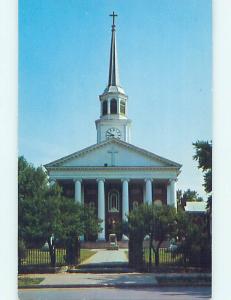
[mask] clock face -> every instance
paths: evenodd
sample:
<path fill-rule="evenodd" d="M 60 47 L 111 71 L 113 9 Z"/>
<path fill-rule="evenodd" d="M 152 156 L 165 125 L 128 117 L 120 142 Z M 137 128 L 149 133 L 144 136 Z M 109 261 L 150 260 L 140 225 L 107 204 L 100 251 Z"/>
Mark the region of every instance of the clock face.
<path fill-rule="evenodd" d="M 121 137 L 121 133 L 119 129 L 115 128 L 111 128 L 107 130 L 106 133 L 106 138 L 116 138 L 120 139 Z"/>

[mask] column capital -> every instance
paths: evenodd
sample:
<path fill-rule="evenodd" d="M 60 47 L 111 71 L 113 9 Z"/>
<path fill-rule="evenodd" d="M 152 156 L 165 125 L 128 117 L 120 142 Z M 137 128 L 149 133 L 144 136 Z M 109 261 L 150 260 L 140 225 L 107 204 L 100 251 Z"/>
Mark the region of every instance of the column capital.
<path fill-rule="evenodd" d="M 101 181 L 105 182 L 105 178 L 97 178 L 96 180 L 97 182 Z"/>
<path fill-rule="evenodd" d="M 81 183 L 82 182 L 82 178 L 73 178 L 73 181 L 76 182 L 77 182 L 77 181 Z"/>
<path fill-rule="evenodd" d="M 150 181 L 152 182 L 153 180 L 153 178 L 145 178 L 144 180 L 145 182 Z"/>
<path fill-rule="evenodd" d="M 128 178 L 121 178 L 121 182 L 125 182 L 123 181 L 129 182 L 131 180 Z"/>
<path fill-rule="evenodd" d="M 169 179 L 168 182 L 170 184 L 178 181 L 178 179 L 176 178 L 171 178 L 173 179 Z"/>

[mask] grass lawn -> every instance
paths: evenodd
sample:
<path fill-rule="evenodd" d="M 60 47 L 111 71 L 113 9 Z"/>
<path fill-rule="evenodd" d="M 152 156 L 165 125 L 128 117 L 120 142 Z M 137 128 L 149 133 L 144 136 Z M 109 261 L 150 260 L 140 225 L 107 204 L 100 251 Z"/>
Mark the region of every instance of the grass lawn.
<path fill-rule="evenodd" d="M 174 256 L 173 257 L 172 253 L 168 252 L 163 248 L 161 248 L 159 252 L 159 263 L 162 264 L 178 264 L 181 260 L 182 259 L 182 255 L 180 254 L 178 254 Z M 149 249 L 145 249 L 144 256 L 147 263 L 149 262 Z M 155 263 L 155 256 L 152 251 L 152 263 Z"/>
<path fill-rule="evenodd" d="M 44 278 L 39 278 L 23 277 L 19 277 L 18 280 L 18 286 L 19 288 L 23 286 L 28 286 L 35 285 L 39 284 L 43 279 L 44 281 Z"/>
<path fill-rule="evenodd" d="M 28 249 L 27 251 L 27 255 L 25 259 L 23 259 L 23 265 L 46 265 L 50 264 L 50 258 L 49 251 L 43 251 L 39 249 Z M 66 263 L 65 262 L 65 249 L 58 249 L 58 251 L 56 253 L 56 261 L 57 265 Z"/>
<path fill-rule="evenodd" d="M 183 255 L 179 254 L 176 256 L 174 258 L 170 252 L 166 252 L 165 249 L 160 249 L 159 256 L 159 263 L 162 264 L 176 264 L 181 260 L 182 256 Z M 145 249 L 144 255 L 146 263 L 150 262 L 149 261 L 149 250 L 147 249 Z M 155 261 L 155 257 L 152 251 L 152 262 L 154 265 Z M 127 250 L 125 251 L 124 251 L 126 256 L 128 257 L 128 250 Z"/>
<path fill-rule="evenodd" d="M 127 258 L 128 258 L 128 250 L 125 250 L 124 252 Z"/>
<path fill-rule="evenodd" d="M 80 252 L 80 261 L 82 262 L 87 259 L 89 258 L 96 253 L 97 253 L 97 251 L 93 251 L 88 249 L 81 249 Z"/>

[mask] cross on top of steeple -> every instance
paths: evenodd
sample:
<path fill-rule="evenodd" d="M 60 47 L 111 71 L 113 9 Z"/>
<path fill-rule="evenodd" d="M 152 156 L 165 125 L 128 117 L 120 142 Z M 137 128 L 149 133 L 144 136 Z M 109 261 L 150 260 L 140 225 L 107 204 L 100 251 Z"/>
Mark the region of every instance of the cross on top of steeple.
<path fill-rule="evenodd" d="M 109 14 L 110 17 L 112 17 L 111 34 L 111 43 L 110 54 L 109 69 L 109 73 L 108 84 L 105 90 L 104 91 L 104 95 L 105 93 L 114 92 L 119 92 L 125 95 L 125 93 L 123 89 L 120 85 L 119 78 L 119 73 L 117 57 L 116 40 L 115 19 L 118 15 L 113 11 L 112 14 Z"/>
<path fill-rule="evenodd" d="M 115 17 L 119 16 L 116 14 L 115 14 L 114 10 L 113 13 L 108 16 L 111 16 L 113 21 L 112 27 L 114 30 L 115 26 Z"/>

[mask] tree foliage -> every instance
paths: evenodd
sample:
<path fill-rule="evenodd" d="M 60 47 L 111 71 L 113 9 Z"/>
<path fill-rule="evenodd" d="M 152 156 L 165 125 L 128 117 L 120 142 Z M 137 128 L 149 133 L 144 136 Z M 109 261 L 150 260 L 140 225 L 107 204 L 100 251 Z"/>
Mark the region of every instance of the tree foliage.
<path fill-rule="evenodd" d="M 203 172 L 208 170 L 212 169 L 212 142 L 206 141 L 198 141 L 192 144 L 195 147 L 196 153 L 193 157 L 194 159 L 198 161 L 198 168 L 201 168 Z"/>
<path fill-rule="evenodd" d="M 209 141 L 198 141 L 194 143 L 193 144 L 193 145 L 197 153 L 193 156 L 194 160 L 198 160 L 198 168 L 201 169 L 204 174 L 204 187 L 206 192 L 209 193 L 212 191 L 212 141 L 208 142 Z"/>
<path fill-rule="evenodd" d="M 93 210 L 80 204 L 75 202 L 74 199 L 64 197 L 61 192 L 61 188 L 56 184 L 51 187 L 48 183 L 48 177 L 42 167 L 36 168 L 27 162 L 24 157 L 19 157 L 18 168 L 19 185 L 18 192 L 19 200 L 18 198 L 19 242 L 23 241 L 28 246 L 35 246 L 40 247 L 46 242 L 48 243 L 52 266 L 55 265 L 55 248 L 56 244 L 61 242 L 68 248 L 67 250 L 73 254 L 75 250 L 74 247 L 78 246 L 79 237 L 84 234 L 89 234 L 90 231 L 96 234 L 100 231 L 100 221 Z M 75 259 L 70 255 L 72 261 Z"/>
<path fill-rule="evenodd" d="M 211 262 L 211 241 L 206 226 L 206 216 L 194 216 L 189 214 L 181 209 L 179 209 L 177 213 L 174 208 L 164 205 L 162 206 L 143 204 L 129 213 L 128 217 L 129 233 L 129 262 L 136 267 L 143 264 L 143 242 L 145 236 L 149 236 L 149 266 L 151 269 L 152 261 L 151 251 L 155 252 L 155 265 L 159 266 L 159 250 L 163 241 L 169 241 L 173 239 L 177 242 L 178 248 L 178 252 L 182 253 L 185 265 L 188 263 L 191 265 L 207 264 L 207 267 Z"/>
<path fill-rule="evenodd" d="M 32 164 L 28 163 L 24 157 L 20 156 L 18 160 L 18 195 L 19 199 L 24 198 L 37 196 L 47 191 L 48 187 L 48 178 L 42 167 L 35 168 Z"/>
<path fill-rule="evenodd" d="M 180 209 L 179 209 L 176 216 L 175 238 L 179 246 L 178 251 L 183 254 L 184 262 L 185 266 L 188 262 L 191 265 L 204 265 L 208 266 L 211 262 L 211 241 L 208 232 L 207 227 L 206 216 L 197 216 L 191 215 Z"/>
<path fill-rule="evenodd" d="M 159 264 L 159 249 L 161 245 L 164 241 L 169 239 L 169 238 L 172 234 L 174 230 L 175 222 L 174 224 L 176 211 L 174 208 L 165 205 L 161 206 L 159 206 L 152 204 L 154 205 L 149 206 L 148 209 L 146 223 L 146 232 L 149 236 L 150 245 L 149 246 L 150 250 L 152 248 L 155 254 L 155 265 L 158 266 Z M 149 257 L 150 263 L 151 266 L 151 256 Z"/>
<path fill-rule="evenodd" d="M 174 229 L 174 225 L 175 217 L 176 210 L 169 206 L 164 205 L 160 206 L 154 204 L 150 205 L 146 204 L 142 204 L 136 209 L 131 212 L 128 217 L 128 222 L 130 231 L 129 238 L 132 236 L 138 237 L 141 241 L 140 245 L 141 249 L 144 237 L 144 236 L 148 235 L 150 240 L 149 246 L 150 254 L 152 248 L 155 253 L 155 263 L 157 267 L 159 264 L 159 249 L 163 241 L 169 238 Z M 151 264 L 151 255 L 149 255 L 150 266 Z"/>
<path fill-rule="evenodd" d="M 95 237 L 98 233 L 102 231 L 101 224 L 102 222 L 103 221 L 98 219 L 95 208 L 88 205 L 84 205 L 86 206 L 83 206 L 83 229 L 85 236 L 87 240 L 92 237 Z"/>
<path fill-rule="evenodd" d="M 145 213 L 145 207 L 144 205 L 140 205 L 135 209 L 130 212 L 128 216 L 128 224 L 129 246 L 129 264 L 138 269 L 142 269 L 143 261 L 143 241 L 146 233 L 145 232 L 145 221 L 144 217 Z"/>

